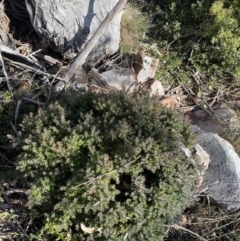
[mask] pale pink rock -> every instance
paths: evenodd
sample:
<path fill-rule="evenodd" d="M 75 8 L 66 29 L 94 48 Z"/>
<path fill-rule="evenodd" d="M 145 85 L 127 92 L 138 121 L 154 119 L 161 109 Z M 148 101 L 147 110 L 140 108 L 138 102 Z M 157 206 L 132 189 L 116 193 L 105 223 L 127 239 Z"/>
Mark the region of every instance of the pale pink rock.
<path fill-rule="evenodd" d="M 157 59 L 155 59 L 147 55 L 142 51 L 138 51 L 134 58 L 133 68 L 137 77 L 138 83 L 143 83 L 150 79 L 154 79 L 155 74 L 157 69 L 157 65 L 159 64 L 159 60 Z"/>
<path fill-rule="evenodd" d="M 150 96 L 154 96 L 152 95 L 159 96 L 164 96 L 165 92 L 161 82 L 159 80 L 155 80 L 151 86 L 151 91 Z"/>

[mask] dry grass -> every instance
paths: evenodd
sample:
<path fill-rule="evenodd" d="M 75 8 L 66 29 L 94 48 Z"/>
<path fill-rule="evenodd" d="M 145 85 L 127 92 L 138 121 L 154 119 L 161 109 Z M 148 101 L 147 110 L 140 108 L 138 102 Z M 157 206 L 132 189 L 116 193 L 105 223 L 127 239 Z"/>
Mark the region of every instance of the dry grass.
<path fill-rule="evenodd" d="M 149 29 L 150 25 L 150 19 L 146 15 L 141 12 L 139 8 L 131 4 L 128 4 L 122 17 L 121 24 L 121 42 L 120 51 L 121 53 L 128 52 L 132 52 L 138 50 L 141 41 L 144 37 L 146 31 Z"/>
<path fill-rule="evenodd" d="M 240 236 L 240 211 L 230 212 L 219 208 L 210 204 L 208 198 L 204 198 L 193 206 L 185 210 L 179 223 L 175 225 L 171 225 L 171 229 L 169 229 L 168 237 L 166 241 L 216 241 L 238 241 Z"/>

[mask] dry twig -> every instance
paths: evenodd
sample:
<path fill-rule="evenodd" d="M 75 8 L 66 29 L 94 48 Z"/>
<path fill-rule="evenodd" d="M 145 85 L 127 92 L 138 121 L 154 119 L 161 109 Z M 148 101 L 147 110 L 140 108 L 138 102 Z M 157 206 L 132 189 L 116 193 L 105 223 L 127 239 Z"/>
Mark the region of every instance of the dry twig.
<path fill-rule="evenodd" d="M 66 85 L 74 75 L 77 69 L 81 67 L 84 63 L 89 54 L 92 50 L 96 44 L 97 42 L 104 33 L 108 25 L 115 16 L 121 11 L 125 4 L 126 4 L 127 0 L 119 0 L 118 2 L 111 12 L 109 12 L 103 21 L 100 25 L 95 33 L 91 38 L 86 44 L 83 49 L 74 60 L 71 64 L 67 70 L 64 75 L 64 81 L 62 81 L 58 82 L 54 89 L 54 91 L 58 93 L 62 91 Z"/>

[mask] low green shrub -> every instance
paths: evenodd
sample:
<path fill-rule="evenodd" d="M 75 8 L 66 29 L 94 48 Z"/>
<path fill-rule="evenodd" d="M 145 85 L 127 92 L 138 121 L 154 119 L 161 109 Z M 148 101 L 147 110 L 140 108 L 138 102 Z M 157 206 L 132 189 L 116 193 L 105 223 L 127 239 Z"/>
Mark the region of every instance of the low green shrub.
<path fill-rule="evenodd" d="M 184 90 L 188 89 L 194 100 L 195 104 L 202 106 L 212 101 L 218 94 L 219 89 L 225 89 L 221 95 L 221 101 L 236 100 L 234 94 L 239 85 L 240 71 L 239 65 L 240 55 L 240 38 L 239 32 L 240 16 L 239 18 L 240 5 L 238 0 L 231 1 L 227 0 L 164 0 L 160 1 L 156 0 L 130 0 L 130 2 L 137 4 L 142 7 L 142 11 L 152 19 L 152 27 L 147 33 L 148 38 L 157 43 L 157 51 L 160 64 L 157 73 L 156 77 L 161 79 L 165 87 L 175 84 L 184 87 Z"/>
<path fill-rule="evenodd" d="M 10 123 L 14 118 L 14 111 L 11 97 L 10 92 L 6 91 L 4 94 L 4 92 L 0 92 L 0 141 L 1 145 L 5 145 L 8 144 L 9 140 L 7 139 L 6 134 L 12 133 Z"/>
<path fill-rule="evenodd" d="M 171 224 L 179 213 L 193 200 L 196 177 L 196 168 L 192 161 L 186 157 L 181 148 L 182 143 L 191 149 L 193 144 L 193 138 L 188 123 L 178 114 L 161 106 L 158 101 L 143 93 L 136 93 L 128 94 L 119 92 L 106 94 L 89 93 L 82 95 L 75 93 L 65 94 L 62 99 L 46 108 L 40 109 L 36 115 L 31 114 L 24 119 L 19 139 L 15 139 L 15 144 L 24 149 L 18 159 L 18 169 L 23 174 L 30 186 L 29 201 L 28 205 L 42 223 L 42 227 L 34 234 L 38 237 L 45 237 L 45 240 L 105 240 L 117 241 L 128 240 L 145 240 L 160 241 L 165 236 L 164 224 Z M 84 227 L 96 228 L 88 232 L 84 232 Z"/>
<path fill-rule="evenodd" d="M 13 134 L 13 130 L 12 130 L 10 122 L 14 120 L 14 106 L 13 101 L 12 101 L 10 92 L 6 91 L 4 92 L 0 91 L 0 192 L 2 193 L 3 189 L 3 185 L 4 181 L 10 179 L 12 175 L 12 171 L 14 167 L 10 161 L 9 162 L 8 156 L 12 150 L 11 149 L 9 145 L 10 143 L 9 139 L 7 138 L 7 134 Z M 0 198 L 0 202 L 2 202 L 3 201 L 1 197 Z"/>

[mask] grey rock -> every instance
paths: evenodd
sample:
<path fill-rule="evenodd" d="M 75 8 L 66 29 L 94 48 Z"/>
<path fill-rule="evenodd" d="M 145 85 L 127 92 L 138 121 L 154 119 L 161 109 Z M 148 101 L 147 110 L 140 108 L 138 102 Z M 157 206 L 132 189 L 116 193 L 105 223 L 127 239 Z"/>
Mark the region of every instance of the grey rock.
<path fill-rule="evenodd" d="M 238 209 L 240 206 L 240 159 L 235 150 L 233 146 L 227 141 L 220 137 L 216 134 L 210 133 L 206 133 L 202 131 L 199 128 L 193 127 L 197 137 L 197 142 L 209 155 L 211 160 L 207 169 L 204 175 L 201 187 L 205 194 L 209 196 L 212 202 L 221 207 L 232 211 Z"/>
<path fill-rule="evenodd" d="M 200 166 L 199 171 L 198 185 L 199 191 L 200 193 L 202 184 L 203 183 L 204 175 L 209 166 L 210 161 L 210 157 L 208 153 L 198 144 L 196 144 L 195 147 L 196 153 L 196 157 Z"/>
<path fill-rule="evenodd" d="M 126 68 L 122 68 L 120 69 L 114 68 L 114 69 L 104 72 L 101 75 L 106 79 L 108 86 L 116 88 L 118 90 L 127 90 L 131 88 L 136 81 L 135 73 L 130 69 Z"/>
<path fill-rule="evenodd" d="M 230 127 L 231 128 L 234 126 L 237 121 L 237 118 L 236 113 L 225 105 L 223 105 L 218 108 L 214 109 L 214 113 L 221 123 L 218 122 L 215 117 L 207 113 L 203 110 L 200 110 L 194 111 L 194 116 L 196 117 L 196 121 L 193 123 L 198 126 L 205 132 L 210 132 L 219 134 Z"/>
<path fill-rule="evenodd" d="M 209 156 L 205 150 L 198 144 L 196 144 L 194 148 L 196 153 L 195 152 L 195 156 L 193 156 L 191 150 L 184 146 L 181 146 L 181 148 L 185 154 L 187 158 L 190 158 L 192 162 L 197 168 L 198 173 L 197 188 L 196 193 L 199 193 L 200 195 L 201 187 L 201 183 L 202 185 L 204 175 L 208 167 L 210 160 Z"/>
<path fill-rule="evenodd" d="M 52 43 L 56 46 L 57 50 L 63 53 L 70 49 L 80 48 L 82 46 L 89 40 L 96 31 L 108 13 L 114 8 L 118 1 L 118 0 L 99 1 L 95 0 L 43 0 L 39 1 L 37 0 L 26 0 L 27 9 L 34 29 L 48 41 Z M 95 61 L 109 54 L 115 53 L 118 50 L 120 41 L 120 24 L 122 13 L 120 13 L 110 22 L 107 29 L 89 56 L 89 61 Z"/>

